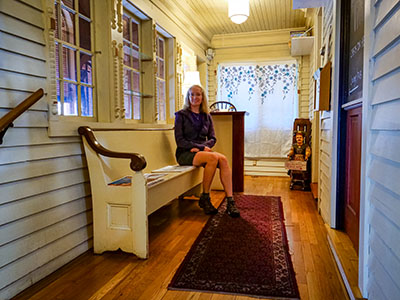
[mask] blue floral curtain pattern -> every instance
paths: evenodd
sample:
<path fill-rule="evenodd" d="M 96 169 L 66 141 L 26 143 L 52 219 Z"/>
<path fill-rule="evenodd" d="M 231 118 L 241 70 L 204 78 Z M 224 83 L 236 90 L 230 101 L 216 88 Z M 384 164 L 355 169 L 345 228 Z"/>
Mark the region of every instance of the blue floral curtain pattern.
<path fill-rule="evenodd" d="M 282 82 L 284 85 L 280 85 L 282 89 L 283 101 L 290 90 L 295 86 L 297 79 L 297 71 L 296 64 L 277 64 L 273 65 L 254 65 L 232 66 L 224 66 L 220 67 L 219 86 L 227 91 L 227 96 L 230 101 L 233 97 L 233 96 L 238 94 L 239 86 L 243 83 L 248 85 L 248 93 L 249 97 L 248 100 L 251 100 L 254 93 L 257 89 L 259 92 L 259 96 L 262 104 L 268 99 L 268 95 L 273 94 L 278 82 Z"/>
<path fill-rule="evenodd" d="M 245 128 L 245 157 L 250 158 L 285 158 L 290 149 L 292 142 L 292 133 L 293 121 L 298 114 L 297 73 L 297 64 L 293 61 L 280 63 L 266 64 L 259 63 L 257 64 L 220 64 L 218 70 L 218 95 L 217 100 L 222 100 L 229 101 L 234 104 L 239 111 L 246 111 Z"/>

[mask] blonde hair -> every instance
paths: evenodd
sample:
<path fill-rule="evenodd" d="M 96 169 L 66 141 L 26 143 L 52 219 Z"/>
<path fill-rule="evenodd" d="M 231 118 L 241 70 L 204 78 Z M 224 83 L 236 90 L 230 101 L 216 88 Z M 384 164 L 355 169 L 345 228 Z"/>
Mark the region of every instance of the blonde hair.
<path fill-rule="evenodd" d="M 192 88 L 197 87 L 201 89 L 202 95 L 202 102 L 200 106 L 200 112 L 207 113 L 209 113 L 208 102 L 207 97 L 203 88 L 199 85 L 192 85 L 188 90 L 185 97 L 184 102 L 183 109 L 190 109 L 190 93 Z"/>

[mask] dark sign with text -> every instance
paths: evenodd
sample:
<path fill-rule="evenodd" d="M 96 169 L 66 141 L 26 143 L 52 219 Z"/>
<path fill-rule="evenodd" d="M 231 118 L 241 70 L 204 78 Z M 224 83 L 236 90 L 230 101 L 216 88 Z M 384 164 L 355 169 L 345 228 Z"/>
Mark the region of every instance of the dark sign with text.
<path fill-rule="evenodd" d="M 347 98 L 347 102 L 353 101 L 358 99 L 362 97 L 363 83 L 363 61 L 364 39 L 364 0 L 352 0 L 351 3 L 350 13 L 349 44 L 349 76 Z"/>

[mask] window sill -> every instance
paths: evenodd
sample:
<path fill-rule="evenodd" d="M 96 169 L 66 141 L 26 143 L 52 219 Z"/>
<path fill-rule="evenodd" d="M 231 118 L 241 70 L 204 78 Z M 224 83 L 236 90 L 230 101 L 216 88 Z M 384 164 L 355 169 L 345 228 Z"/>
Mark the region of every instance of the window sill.
<path fill-rule="evenodd" d="M 88 122 L 80 121 L 69 121 L 61 120 L 63 121 L 50 120 L 49 123 L 48 133 L 49 137 L 54 137 L 79 136 L 78 129 L 81 126 L 88 126 L 95 129 L 109 128 L 116 129 L 126 129 L 149 128 L 171 128 L 174 126 L 170 124 L 134 123 L 127 124 L 123 121 L 116 122 L 110 123 Z"/>

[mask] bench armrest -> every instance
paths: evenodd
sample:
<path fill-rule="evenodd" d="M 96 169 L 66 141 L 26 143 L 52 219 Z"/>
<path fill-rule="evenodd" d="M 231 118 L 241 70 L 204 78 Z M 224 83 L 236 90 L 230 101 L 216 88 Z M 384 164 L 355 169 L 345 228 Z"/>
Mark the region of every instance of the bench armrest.
<path fill-rule="evenodd" d="M 116 152 L 108 149 L 104 147 L 99 143 L 95 137 L 91 128 L 87 126 L 82 126 L 78 128 L 78 132 L 80 135 L 85 137 L 87 142 L 94 151 L 99 154 L 107 157 L 120 158 L 129 159 L 131 160 L 130 167 L 133 171 L 139 171 L 145 168 L 147 164 L 145 159 L 143 155 L 136 153 L 132 153 Z"/>

